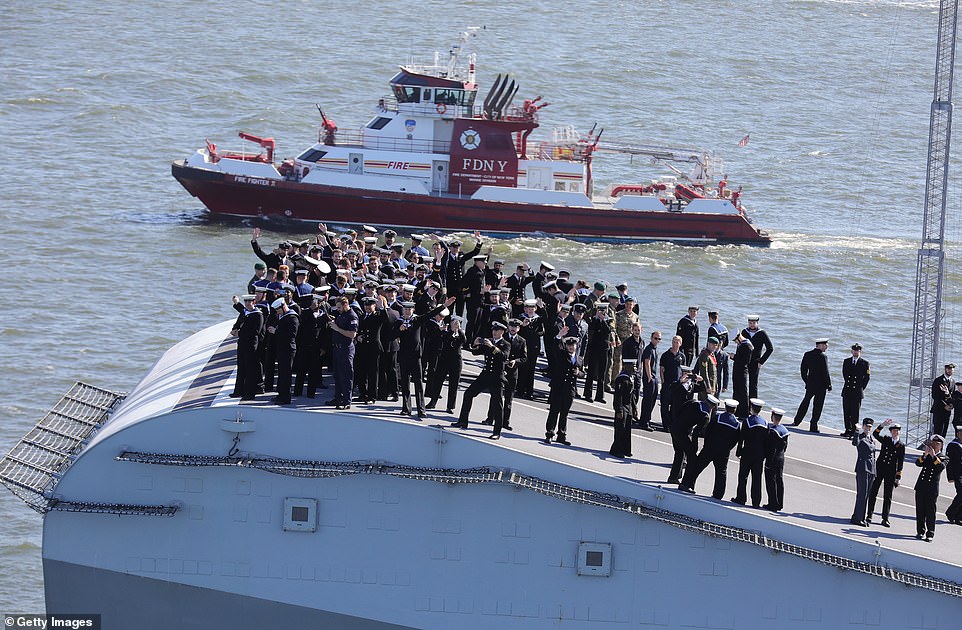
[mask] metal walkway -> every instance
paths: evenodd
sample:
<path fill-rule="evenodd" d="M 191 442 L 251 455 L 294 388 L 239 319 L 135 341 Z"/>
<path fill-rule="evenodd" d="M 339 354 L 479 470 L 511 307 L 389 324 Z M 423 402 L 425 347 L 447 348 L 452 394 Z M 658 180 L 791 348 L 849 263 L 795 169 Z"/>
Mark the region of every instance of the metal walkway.
<path fill-rule="evenodd" d="M 51 492 L 76 455 L 90 438 L 104 423 L 125 395 L 77 382 L 53 407 L 10 451 L 0 462 L 0 482 L 38 513 L 45 513 L 54 507 L 51 498 Z"/>

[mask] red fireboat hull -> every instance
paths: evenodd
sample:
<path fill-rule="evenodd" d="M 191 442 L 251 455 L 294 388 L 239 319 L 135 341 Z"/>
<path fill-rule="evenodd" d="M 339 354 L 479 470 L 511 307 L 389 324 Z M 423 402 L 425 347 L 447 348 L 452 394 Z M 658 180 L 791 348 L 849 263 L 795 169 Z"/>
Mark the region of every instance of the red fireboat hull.
<path fill-rule="evenodd" d="M 598 242 L 635 242 L 668 241 L 711 244 L 744 244 L 768 246 L 772 239 L 755 228 L 741 214 L 721 214 L 600 209 L 477 200 L 367 190 L 244 177 L 185 166 L 183 160 L 172 163 L 172 175 L 214 214 L 241 217 L 259 217 L 306 221 L 321 221 L 333 224 L 370 224 L 431 231 L 474 231 L 507 236 L 538 234 Z"/>

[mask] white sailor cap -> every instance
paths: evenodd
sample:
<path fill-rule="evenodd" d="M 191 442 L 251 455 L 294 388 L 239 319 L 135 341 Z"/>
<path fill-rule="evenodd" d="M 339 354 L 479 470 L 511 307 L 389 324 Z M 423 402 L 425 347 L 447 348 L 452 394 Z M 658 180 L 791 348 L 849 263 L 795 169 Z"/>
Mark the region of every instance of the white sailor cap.
<path fill-rule="evenodd" d="M 378 240 L 377 237 L 366 237 L 363 239 L 366 244 L 372 244 L 377 243 Z"/>
<path fill-rule="evenodd" d="M 749 322 L 754 321 L 759 321 L 760 317 L 757 315 L 749 315 L 748 314 L 747 319 Z"/>
<path fill-rule="evenodd" d="M 445 308 L 441 310 L 439 314 L 443 317 L 448 317 L 450 314 L 450 310 L 447 308 Z"/>
<path fill-rule="evenodd" d="M 423 234 L 417 234 L 413 233 L 409 236 L 412 240 L 416 240 L 423 241 L 425 237 L 424 236 Z"/>
<path fill-rule="evenodd" d="M 401 288 L 402 288 L 403 291 L 407 291 L 412 292 L 416 291 L 416 287 L 414 285 L 408 284 L 403 284 Z"/>
<path fill-rule="evenodd" d="M 506 292 L 506 290 L 503 290 L 498 288 L 494 288 L 489 290 L 489 295 L 494 296 L 494 295 L 498 295 L 500 296 L 502 292 Z"/>
<path fill-rule="evenodd" d="M 343 290 L 343 294 L 350 296 L 354 295 L 357 293 L 357 289 L 353 287 L 348 287 Z"/>
<path fill-rule="evenodd" d="M 738 400 L 730 398 L 723 400 L 724 404 L 727 409 L 736 409 L 739 404 Z"/>
<path fill-rule="evenodd" d="M 564 343 L 567 344 L 577 343 L 580 340 L 576 337 L 570 336 L 564 338 Z"/>
<path fill-rule="evenodd" d="M 771 414 L 780 417 L 784 416 L 785 413 L 783 409 L 773 407 L 772 409 L 771 407 Z"/>
<path fill-rule="evenodd" d="M 307 269 L 299 268 L 295 270 L 295 275 L 308 275 L 309 271 Z"/>
<path fill-rule="evenodd" d="M 245 294 L 241 296 L 241 300 L 245 302 L 254 301 L 256 298 L 256 296 L 252 294 Z"/>
<path fill-rule="evenodd" d="M 491 322 L 491 329 L 494 330 L 498 329 L 503 330 L 507 330 L 507 325 L 500 321 L 495 320 Z"/>
<path fill-rule="evenodd" d="M 280 308 L 285 305 L 285 300 L 282 298 L 278 298 L 271 305 L 272 309 L 276 309 Z"/>
<path fill-rule="evenodd" d="M 624 364 L 633 365 L 637 363 L 637 359 L 622 359 L 622 363 Z"/>
<path fill-rule="evenodd" d="M 363 232 L 369 232 L 367 233 L 377 234 L 378 230 L 375 228 L 371 226 L 367 225 L 363 225 L 361 229 L 362 229 Z"/>
<path fill-rule="evenodd" d="M 544 261 L 540 261 L 540 263 L 539 263 L 541 267 L 547 269 L 545 270 L 551 271 L 555 269 L 555 267 L 549 263 Z"/>
<path fill-rule="evenodd" d="M 412 309 L 415 308 L 415 303 L 412 301 L 404 301 L 400 303 L 403 308 L 408 308 Z"/>
<path fill-rule="evenodd" d="M 717 406 L 720 402 L 718 398 L 713 395 L 709 394 L 706 395 L 706 400 L 711 404 L 715 406 Z"/>
<path fill-rule="evenodd" d="M 268 289 L 266 285 L 258 285 L 254 287 L 254 292 L 257 293 L 265 293 L 269 290 Z"/>
<path fill-rule="evenodd" d="M 815 344 L 817 345 L 822 344 L 826 344 L 829 342 L 829 338 L 825 337 L 820 337 L 815 339 Z"/>
<path fill-rule="evenodd" d="M 937 441 L 944 444 L 944 438 L 941 436 L 937 434 L 933 434 L 930 438 L 929 442 L 930 441 Z"/>
<path fill-rule="evenodd" d="M 325 236 L 332 238 L 336 238 L 337 236 L 337 234 L 335 232 L 331 231 L 326 231 L 324 232 Z"/>
<path fill-rule="evenodd" d="M 313 292 L 319 294 L 330 291 L 331 288 L 330 285 L 321 285 L 323 286 L 313 288 Z"/>
<path fill-rule="evenodd" d="M 765 403 L 763 400 L 756 398 L 751 398 L 749 402 L 752 407 L 756 407 L 760 408 L 764 407 Z"/>
<path fill-rule="evenodd" d="M 556 280 L 552 280 L 548 282 L 547 282 L 542 285 L 544 289 L 548 289 L 548 288 L 556 286 L 557 281 Z"/>
<path fill-rule="evenodd" d="M 476 254 L 473 258 L 474 261 L 485 260 L 487 259 L 487 255 L 481 254 L 477 255 Z"/>
<path fill-rule="evenodd" d="M 451 317 L 451 322 L 465 323 L 465 319 L 463 316 L 453 315 Z"/>
<path fill-rule="evenodd" d="M 351 270 L 347 269 L 339 269 L 335 271 L 337 275 L 351 275 Z"/>
<path fill-rule="evenodd" d="M 528 299 L 524 301 L 524 306 L 527 307 L 537 307 L 537 299 L 532 298 L 534 299 Z"/>

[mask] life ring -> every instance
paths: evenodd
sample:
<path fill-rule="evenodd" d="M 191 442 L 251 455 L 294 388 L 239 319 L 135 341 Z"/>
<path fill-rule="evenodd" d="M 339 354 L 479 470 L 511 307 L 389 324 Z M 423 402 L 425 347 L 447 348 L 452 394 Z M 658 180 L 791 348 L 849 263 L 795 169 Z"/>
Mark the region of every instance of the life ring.
<path fill-rule="evenodd" d="M 436 107 L 436 111 L 441 115 L 445 114 L 447 110 L 447 106 L 443 103 L 438 103 Z"/>

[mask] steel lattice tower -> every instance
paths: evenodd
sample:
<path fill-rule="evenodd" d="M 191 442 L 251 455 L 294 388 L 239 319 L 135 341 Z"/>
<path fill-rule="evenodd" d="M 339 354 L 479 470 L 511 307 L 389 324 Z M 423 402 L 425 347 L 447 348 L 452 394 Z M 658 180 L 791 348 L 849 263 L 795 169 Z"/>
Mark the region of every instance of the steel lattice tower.
<path fill-rule="evenodd" d="M 939 344 L 942 322 L 944 261 L 945 257 L 944 242 L 952 113 L 952 89 L 956 43 L 958 0 L 941 0 L 940 4 L 934 92 L 930 117 L 922 238 L 918 254 L 909 397 L 905 435 L 905 443 L 911 445 L 918 444 L 930 431 L 931 382 L 940 373 Z"/>

